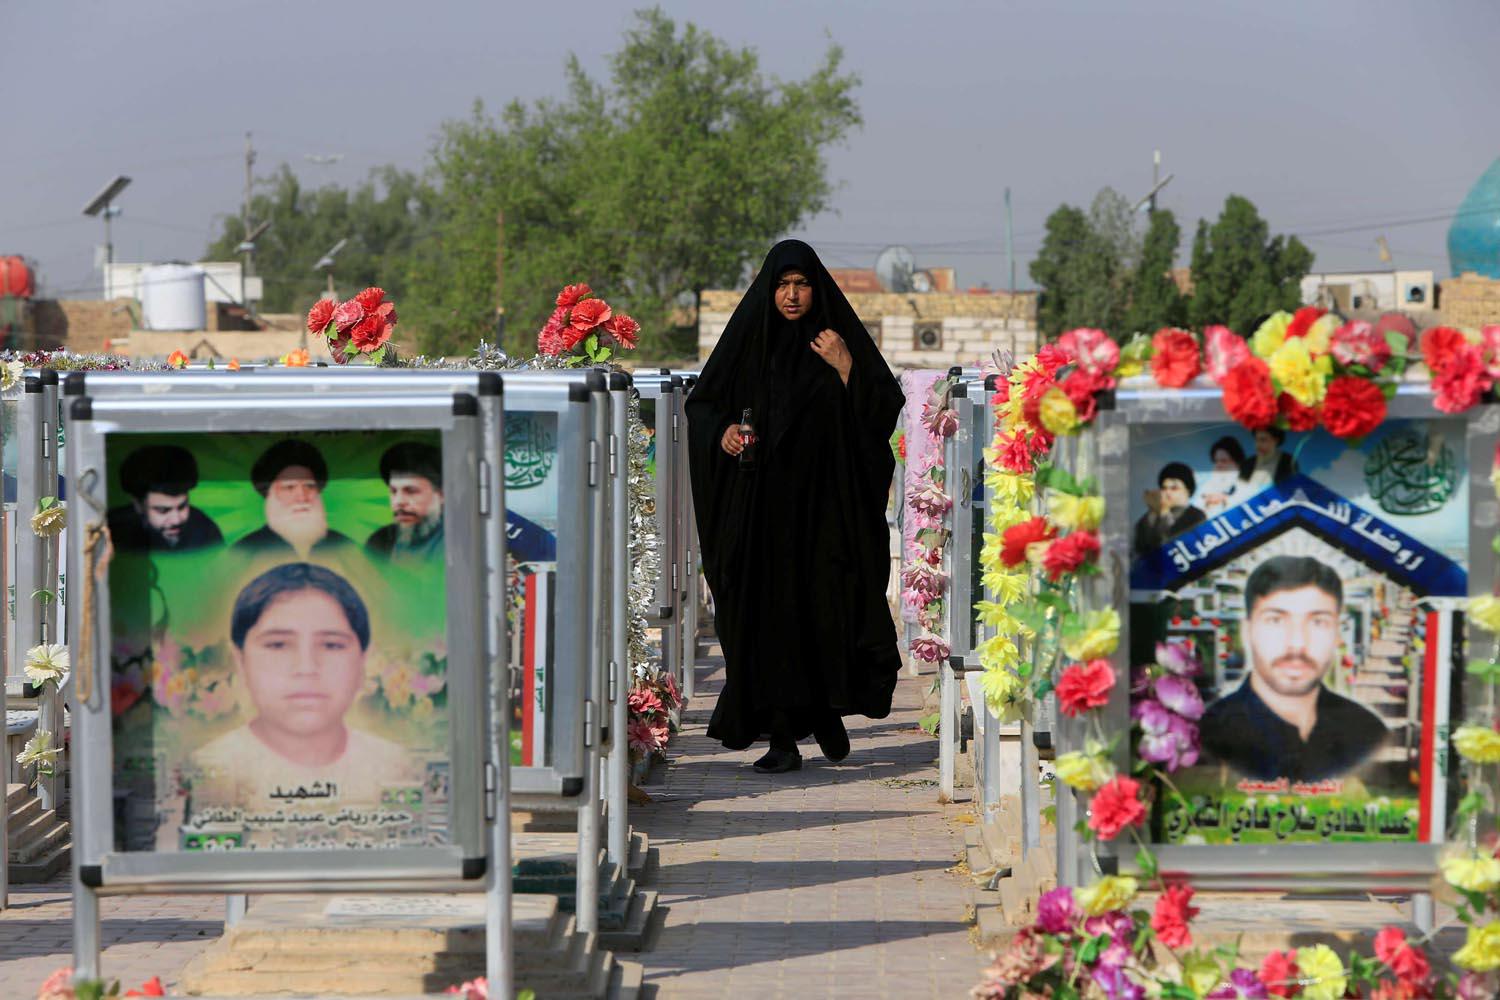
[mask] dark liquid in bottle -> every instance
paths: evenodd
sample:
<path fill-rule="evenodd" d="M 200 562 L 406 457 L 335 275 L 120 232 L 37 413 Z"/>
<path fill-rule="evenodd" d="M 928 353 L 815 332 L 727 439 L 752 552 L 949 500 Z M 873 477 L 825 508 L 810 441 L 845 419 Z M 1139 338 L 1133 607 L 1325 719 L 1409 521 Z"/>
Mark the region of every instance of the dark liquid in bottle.
<path fill-rule="evenodd" d="M 740 427 L 741 439 L 744 447 L 739 456 L 739 466 L 742 471 L 753 471 L 756 467 L 756 446 L 757 439 L 753 426 L 751 409 L 747 408 L 743 411 Z"/>

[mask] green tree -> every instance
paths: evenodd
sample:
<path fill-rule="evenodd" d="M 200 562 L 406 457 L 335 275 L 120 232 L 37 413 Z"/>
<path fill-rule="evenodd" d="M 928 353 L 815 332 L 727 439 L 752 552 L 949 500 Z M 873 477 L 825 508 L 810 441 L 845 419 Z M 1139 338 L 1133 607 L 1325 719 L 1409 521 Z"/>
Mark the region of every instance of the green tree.
<path fill-rule="evenodd" d="M 1120 279 L 1123 271 L 1118 245 L 1099 233 L 1082 210 L 1063 204 L 1048 217 L 1042 247 L 1029 266 L 1030 276 L 1039 284 L 1038 321 L 1041 332 L 1050 337 L 1072 328 L 1095 327 L 1115 332 L 1121 312 Z"/>
<path fill-rule="evenodd" d="M 643 323 L 642 346 L 664 350 L 674 314 L 705 288 L 731 287 L 776 238 L 826 208 L 831 191 L 824 152 L 862 122 L 853 94 L 858 78 L 841 70 L 842 51 L 832 44 L 809 77 L 791 82 L 766 79 L 754 49 L 735 49 L 691 24 L 679 26 L 658 8 L 639 12 L 610 63 L 608 82 L 593 81 L 574 57 L 568 60 L 566 95 L 527 107 L 516 101 L 494 119 L 478 103 L 469 118 L 445 124 L 435 153 L 431 179 L 440 192 L 434 226 L 412 257 L 408 312 L 425 351 L 466 351 L 481 337 L 493 338 L 497 303 L 506 309 L 508 349 L 528 352 L 560 286 L 582 280 Z M 497 283 L 496 251 L 503 235 L 503 266 Z"/>
<path fill-rule="evenodd" d="M 265 312 L 304 312 L 326 291 L 326 276 L 313 268 L 322 256 L 342 238 L 349 241 L 339 253 L 333 270 L 336 292 L 345 299 L 368 285 L 382 286 L 399 303 L 404 292 L 407 258 L 432 212 L 432 193 L 417 175 L 388 166 L 372 171 L 370 178 L 352 190 L 333 185 L 307 189 L 285 163 L 272 176 L 259 180 L 250 207 L 253 222 L 268 220 L 273 224 L 256 242 L 256 271 L 264 280 L 264 297 L 259 306 Z M 208 259 L 234 260 L 246 229 L 239 213 L 225 218 L 220 236 L 207 249 Z"/>
<path fill-rule="evenodd" d="M 1195 237 L 1191 265 L 1194 289 L 1189 308 L 1191 320 L 1197 327 L 1220 322 L 1247 336 L 1258 318 L 1272 311 L 1296 308 L 1300 303 L 1300 280 L 1312 268 L 1313 254 L 1297 237 L 1270 236 L 1269 227 L 1251 202 L 1240 195 L 1229 196 L 1220 215 L 1212 225 L 1201 220 Z"/>
<path fill-rule="evenodd" d="M 1152 213 L 1141 247 L 1140 256 L 1129 281 L 1129 305 L 1123 317 L 1121 330 L 1122 340 L 1137 332 L 1151 333 L 1164 326 L 1177 326 L 1186 322 L 1186 302 L 1170 273 L 1174 265 L 1181 234 L 1173 213 L 1168 210 L 1159 210 Z"/>

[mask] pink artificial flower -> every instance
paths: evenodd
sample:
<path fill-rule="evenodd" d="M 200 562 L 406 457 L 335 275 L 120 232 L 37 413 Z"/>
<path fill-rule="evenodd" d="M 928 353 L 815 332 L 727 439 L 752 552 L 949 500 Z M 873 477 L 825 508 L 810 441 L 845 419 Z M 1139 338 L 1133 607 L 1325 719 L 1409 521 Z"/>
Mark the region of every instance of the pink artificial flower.
<path fill-rule="evenodd" d="M 365 311 L 361 303 L 356 299 L 352 299 L 339 304 L 333 311 L 332 318 L 338 334 L 347 334 L 364 317 Z"/>
<path fill-rule="evenodd" d="M 75 1000 L 75 994 L 72 985 L 72 968 L 58 968 L 43 983 L 39 989 L 37 1000 Z"/>
<path fill-rule="evenodd" d="M 664 724 L 654 723 L 646 718 L 633 718 L 628 725 L 628 744 L 630 749 L 645 754 L 661 750 L 666 746 L 669 736 L 669 728 Z"/>
<path fill-rule="evenodd" d="M 1189 720 L 1198 720 L 1203 714 L 1205 706 L 1195 684 L 1187 678 L 1173 674 L 1165 674 L 1157 679 L 1154 690 L 1156 698 L 1165 708 L 1178 715 Z"/>
<path fill-rule="evenodd" d="M 1092 376 L 1106 378 L 1108 383 L 1102 388 L 1112 388 L 1114 384 L 1112 374 L 1119 364 L 1120 352 L 1119 347 L 1104 330 L 1085 328 L 1080 328 L 1066 332 L 1059 336 L 1056 347 L 1064 351 L 1070 360 L 1081 370 Z"/>
<path fill-rule="evenodd" d="M 1481 349 L 1486 365 L 1486 371 L 1493 378 L 1500 378 L 1500 325 L 1492 324 L 1481 328 Z"/>
<path fill-rule="evenodd" d="M 1354 320 L 1337 328 L 1331 336 L 1330 353 L 1339 364 L 1347 366 L 1359 365 L 1373 374 L 1379 372 L 1390 359 L 1392 353 L 1383 333 L 1379 332 L 1368 321 Z"/>
<path fill-rule="evenodd" d="M 630 715 L 634 717 L 653 718 L 665 714 L 665 708 L 660 697 L 653 691 L 647 688 L 637 687 L 630 691 L 627 702 Z"/>
<path fill-rule="evenodd" d="M 1434 407 L 1446 413 L 1460 413 L 1477 404 L 1494 381 L 1486 369 L 1480 348 L 1467 342 L 1452 346 L 1452 354 L 1447 364 L 1440 369 L 1434 369 L 1432 387 L 1435 394 Z"/>
<path fill-rule="evenodd" d="M 1205 365 L 1211 377 L 1216 384 L 1222 383 L 1227 374 L 1239 364 L 1251 357 L 1251 353 L 1244 339 L 1225 325 L 1211 325 L 1204 329 L 1204 345 Z"/>
<path fill-rule="evenodd" d="M 462 1000 L 489 1000 L 489 992 L 486 978 L 480 977 L 457 986 L 451 986 L 445 991 L 445 995 L 456 995 Z"/>
<path fill-rule="evenodd" d="M 949 646 L 936 637 L 924 636 L 913 640 L 910 647 L 911 655 L 916 659 L 931 663 L 937 663 L 947 659 L 950 652 Z"/>

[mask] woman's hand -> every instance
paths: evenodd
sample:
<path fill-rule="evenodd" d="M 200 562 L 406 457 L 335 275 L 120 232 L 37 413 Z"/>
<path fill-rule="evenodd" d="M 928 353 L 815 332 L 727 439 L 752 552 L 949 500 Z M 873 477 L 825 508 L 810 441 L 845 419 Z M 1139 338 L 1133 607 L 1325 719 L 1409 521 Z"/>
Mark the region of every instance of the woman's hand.
<path fill-rule="evenodd" d="M 721 449 L 730 456 L 738 456 L 744 449 L 744 444 L 739 423 L 732 423 L 726 429 L 721 438 Z"/>
<path fill-rule="evenodd" d="M 809 345 L 820 357 L 837 371 L 843 383 L 847 385 L 852 367 L 852 356 L 842 338 L 833 329 L 824 329 Z"/>

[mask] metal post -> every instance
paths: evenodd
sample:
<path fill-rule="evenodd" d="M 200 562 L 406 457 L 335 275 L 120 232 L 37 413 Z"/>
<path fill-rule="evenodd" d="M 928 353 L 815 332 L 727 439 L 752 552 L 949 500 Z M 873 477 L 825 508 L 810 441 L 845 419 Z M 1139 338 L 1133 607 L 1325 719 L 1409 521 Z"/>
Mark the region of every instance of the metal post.
<path fill-rule="evenodd" d="M 509 648 L 506 620 L 508 587 L 504 482 L 504 427 L 503 404 L 499 394 L 486 394 L 481 389 L 481 413 L 484 420 L 480 470 L 482 494 L 493 498 L 484 515 L 487 642 L 489 757 L 494 762 L 490 779 L 494 785 L 493 813 L 489 829 L 491 862 L 486 875 L 486 975 L 490 997 L 510 1000 L 513 992 L 512 867 L 510 804 L 510 728 L 511 720 Z"/>
<path fill-rule="evenodd" d="M 73 965 L 75 979 L 100 979 L 100 918 L 98 896 L 94 890 L 83 885 L 78 876 L 78 852 L 76 844 L 73 853 Z"/>
<path fill-rule="evenodd" d="M 980 756 L 982 765 L 982 800 L 981 819 L 986 822 L 997 820 L 1000 810 L 1001 786 L 1001 752 L 1000 723 L 998 717 L 990 711 L 986 699 L 980 698 L 975 706 L 976 716 L 981 717 L 983 727 Z"/>
<path fill-rule="evenodd" d="M 957 680 L 948 662 L 944 660 L 939 663 L 940 691 L 939 744 L 939 802 L 946 803 L 954 802 L 955 766 L 955 751 L 959 736 L 957 730 L 960 724 L 957 708 L 958 698 Z"/>
<path fill-rule="evenodd" d="M 248 895 L 241 893 L 225 895 L 225 921 L 226 927 L 234 926 L 244 918 L 248 908 Z"/>
<path fill-rule="evenodd" d="M 1021 851 L 1023 860 L 1032 850 L 1040 847 L 1040 811 L 1039 756 L 1035 743 L 1035 730 L 1029 722 L 1023 720 L 1020 729 L 1021 751 L 1020 799 L 1021 815 Z"/>
<path fill-rule="evenodd" d="M 31 645 L 57 641 L 52 629 L 58 579 L 55 544 L 31 532 L 29 519 L 38 511 L 42 498 L 56 495 L 58 478 L 56 464 L 57 372 L 48 370 L 26 378 L 24 392 L 18 407 L 17 519 L 25 526 L 17 532 L 16 547 L 15 641 L 13 647 L 13 665 L 19 665 Z M 51 731 L 55 746 L 63 745 L 62 714 L 55 691 L 45 691 L 38 695 L 38 730 Z M 51 776 L 43 776 L 38 783 L 39 800 L 44 811 L 59 807 L 62 773 L 67 763 L 60 753 Z"/>
<path fill-rule="evenodd" d="M 584 768 L 584 784 L 578 808 L 578 854 L 575 887 L 575 918 L 578 929 L 585 933 L 597 933 L 599 892 L 601 729 L 602 714 L 608 705 L 604 688 L 607 629 L 603 614 L 608 598 L 604 583 L 608 538 L 605 504 L 607 493 L 606 452 L 609 429 L 608 396 L 607 392 L 593 392 L 591 396 L 590 485 L 590 608 L 596 609 L 590 624 L 589 692 L 586 707 L 585 742 L 588 758 Z"/>
<path fill-rule="evenodd" d="M 686 705 L 695 695 L 699 594 L 699 578 L 696 565 L 697 529 L 689 479 L 687 435 L 683 433 L 679 448 L 680 524 L 682 571 L 681 645 L 683 669 L 683 700 Z"/>
<path fill-rule="evenodd" d="M 629 377 L 616 373 L 611 376 L 611 432 L 609 437 L 611 506 L 610 609 L 609 691 L 610 695 L 612 744 L 609 759 L 607 856 L 624 872 L 628 863 L 629 841 L 628 805 L 629 763 L 627 701 L 632 680 L 628 662 L 627 623 L 630 571 L 628 541 L 628 423 Z"/>

